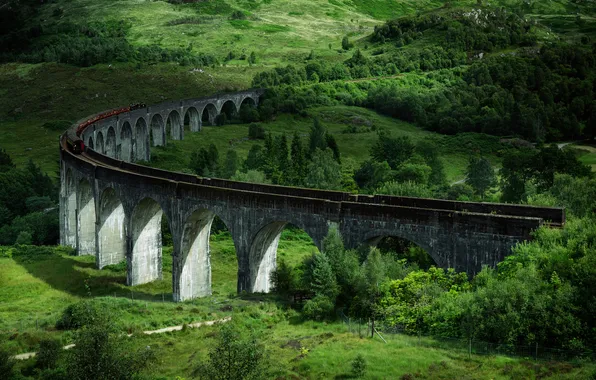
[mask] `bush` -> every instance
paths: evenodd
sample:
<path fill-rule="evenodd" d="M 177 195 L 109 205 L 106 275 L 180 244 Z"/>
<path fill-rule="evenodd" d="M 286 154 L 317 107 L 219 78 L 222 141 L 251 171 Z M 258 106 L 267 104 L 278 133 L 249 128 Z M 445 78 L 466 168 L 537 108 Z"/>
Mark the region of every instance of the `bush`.
<path fill-rule="evenodd" d="M 328 296 L 318 295 L 306 302 L 302 311 L 305 318 L 315 320 L 323 320 L 329 318 L 333 315 L 334 308 L 334 304 Z"/>
<path fill-rule="evenodd" d="M 56 328 L 60 330 L 64 330 L 77 329 L 87 325 L 93 324 L 93 322 L 102 316 L 100 310 L 94 302 L 90 301 L 81 301 L 77 303 L 69 305 L 64 311 L 61 317 L 56 323 Z"/>
<path fill-rule="evenodd" d="M 251 139 L 264 139 L 266 134 L 266 132 L 263 126 L 259 124 L 255 123 L 251 123 L 249 126 L 249 130 L 248 137 Z"/>
<path fill-rule="evenodd" d="M 0 379 L 11 379 L 14 373 L 13 366 L 14 368 L 15 363 L 14 359 L 12 359 L 8 353 L 4 351 L 0 350 Z"/>
<path fill-rule="evenodd" d="M 358 354 L 354 360 L 352 362 L 352 373 L 354 377 L 359 378 L 364 377 L 366 373 L 367 368 L 367 364 L 365 359 L 362 354 Z"/>
<path fill-rule="evenodd" d="M 58 360 L 62 352 L 62 346 L 59 341 L 50 339 L 40 341 L 40 347 L 38 352 L 36 356 L 36 367 L 43 369 L 51 369 L 55 368 Z"/>

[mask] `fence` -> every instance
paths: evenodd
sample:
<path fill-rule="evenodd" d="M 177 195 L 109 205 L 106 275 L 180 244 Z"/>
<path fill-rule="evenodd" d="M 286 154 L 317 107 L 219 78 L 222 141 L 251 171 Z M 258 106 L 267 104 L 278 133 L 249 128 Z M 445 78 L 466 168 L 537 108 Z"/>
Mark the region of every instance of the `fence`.
<path fill-rule="evenodd" d="M 375 321 L 373 332 L 373 324 L 366 320 L 349 318 L 339 310 L 338 315 L 347 326 L 348 331 L 361 337 L 375 336 L 386 342 L 387 335 L 401 335 L 410 337 L 410 343 L 423 347 L 453 350 L 470 355 L 482 355 L 493 356 L 498 355 L 524 358 L 538 361 L 574 361 L 580 359 L 596 361 L 596 355 L 592 352 L 559 349 L 544 347 L 537 344 L 528 346 L 494 343 L 465 338 L 437 336 L 420 334 L 414 335 L 399 327 L 386 325 Z"/>

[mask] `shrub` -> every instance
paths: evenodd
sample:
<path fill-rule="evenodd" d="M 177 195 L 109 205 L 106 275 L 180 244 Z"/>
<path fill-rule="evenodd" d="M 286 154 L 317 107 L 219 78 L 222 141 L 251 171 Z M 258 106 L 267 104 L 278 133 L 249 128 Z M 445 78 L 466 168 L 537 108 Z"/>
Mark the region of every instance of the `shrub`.
<path fill-rule="evenodd" d="M 0 350 L 0 378 L 3 379 L 11 379 L 13 375 L 14 372 L 13 368 L 15 364 L 15 361 L 10 356 L 7 352 Z"/>
<path fill-rule="evenodd" d="M 265 138 L 266 132 L 263 126 L 259 124 L 255 123 L 251 123 L 249 126 L 249 132 L 248 137 L 251 139 L 263 139 Z"/>
<path fill-rule="evenodd" d="M 59 341 L 50 339 L 40 341 L 40 347 L 38 352 L 36 356 L 36 367 L 43 369 L 52 369 L 56 367 L 56 364 L 62 352 L 62 347 Z"/>
<path fill-rule="evenodd" d="M 56 323 L 56 328 L 60 330 L 78 329 L 84 326 L 92 324 L 96 320 L 102 316 L 99 309 L 95 303 L 91 301 L 81 301 L 77 303 L 69 305 L 64 311 L 61 317 Z"/>
<path fill-rule="evenodd" d="M 305 303 L 303 310 L 303 314 L 305 318 L 315 320 L 323 320 L 328 318 L 332 316 L 334 308 L 334 304 L 328 296 L 318 295 Z"/>
<path fill-rule="evenodd" d="M 361 355 L 363 354 L 358 354 L 351 364 L 352 364 L 352 373 L 354 377 L 359 378 L 364 377 L 366 373 L 367 368 L 367 364 L 365 358 Z"/>

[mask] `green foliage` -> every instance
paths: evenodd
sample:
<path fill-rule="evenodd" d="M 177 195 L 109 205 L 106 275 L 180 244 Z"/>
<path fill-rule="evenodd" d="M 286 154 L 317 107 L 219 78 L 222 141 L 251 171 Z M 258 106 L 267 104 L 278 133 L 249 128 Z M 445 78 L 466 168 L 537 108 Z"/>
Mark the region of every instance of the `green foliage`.
<path fill-rule="evenodd" d="M 239 159 L 237 154 L 235 150 L 229 149 L 226 154 L 226 158 L 222 172 L 222 178 L 230 178 L 235 175 L 239 167 Z"/>
<path fill-rule="evenodd" d="M 97 321 L 103 321 L 106 317 L 103 312 L 95 302 L 85 300 L 67 306 L 59 320 L 56 323 L 56 328 L 60 330 L 69 330 L 83 328 L 81 327 L 95 325 Z"/>
<path fill-rule="evenodd" d="M 284 260 L 279 260 L 275 269 L 271 274 L 271 280 L 272 290 L 277 293 L 286 296 L 290 294 L 297 289 L 298 285 L 298 280 L 295 275 L 294 268 L 290 265 Z"/>
<path fill-rule="evenodd" d="M 370 153 L 372 158 L 379 162 L 386 161 L 392 169 L 396 169 L 413 155 L 415 147 L 410 138 L 406 136 L 395 137 L 391 137 L 388 132 L 381 130 L 378 134 L 378 142 L 371 148 Z"/>
<path fill-rule="evenodd" d="M 21 231 L 17 237 L 15 241 L 15 244 L 20 245 L 31 245 L 32 243 L 32 235 L 30 232 L 26 231 Z"/>
<path fill-rule="evenodd" d="M 0 378 L 7 379 L 12 379 L 14 372 L 14 367 L 16 363 L 14 359 L 12 359 L 9 353 L 3 350 L 0 350 Z"/>
<path fill-rule="evenodd" d="M 235 181 L 265 184 L 269 184 L 272 182 L 266 178 L 266 175 L 262 172 L 255 170 L 249 170 L 244 172 L 237 171 L 234 176 L 230 178 Z"/>
<path fill-rule="evenodd" d="M 578 217 L 583 217 L 596 213 L 596 179 L 592 178 L 575 178 L 568 174 L 556 174 L 554 178 L 554 183 L 548 192 L 553 195 L 556 200 L 558 205 L 566 207 L 566 211 Z"/>
<path fill-rule="evenodd" d="M 52 369 L 56 368 L 59 359 L 62 353 L 63 348 L 60 342 L 56 340 L 50 339 L 42 340 L 39 345 L 39 349 L 36 356 L 36 367 L 43 369 Z"/>
<path fill-rule="evenodd" d="M 488 189 L 496 184 L 496 176 L 490 161 L 483 157 L 470 157 L 466 174 L 467 183 L 474 189 L 475 193 L 483 197 Z"/>
<path fill-rule="evenodd" d="M 248 137 L 251 139 L 264 139 L 266 134 L 266 132 L 264 128 L 261 124 L 255 123 L 251 123 L 249 126 L 249 130 Z"/>
<path fill-rule="evenodd" d="M 361 378 L 365 376 L 366 374 L 367 368 L 367 364 L 366 360 L 362 354 L 358 354 L 351 364 L 352 370 L 352 375 L 357 378 Z"/>
<path fill-rule="evenodd" d="M 240 121 L 244 123 L 251 123 L 259 121 L 260 117 L 259 113 L 257 109 L 251 105 L 246 105 L 246 104 L 241 106 L 238 117 L 239 117 Z"/>
<path fill-rule="evenodd" d="M 207 150 L 203 147 L 197 151 L 195 151 L 191 154 L 189 166 L 197 175 L 206 177 L 213 176 L 217 176 L 219 172 L 219 154 L 216 146 L 212 143 Z"/>
<path fill-rule="evenodd" d="M 353 44 L 349 41 L 348 36 L 344 36 L 342 39 L 342 43 L 341 43 L 343 51 L 344 50 L 348 50 L 353 47 Z"/>
<path fill-rule="evenodd" d="M 308 187 L 329 190 L 339 190 L 341 187 L 341 173 L 339 163 L 336 161 L 332 151 L 328 149 L 323 150 L 317 149 L 314 152 L 307 168 L 307 174 L 305 180 L 305 185 Z"/>
<path fill-rule="evenodd" d="M 324 127 L 318 118 L 315 118 L 309 134 L 309 154 L 312 155 L 316 149 L 324 150 L 327 146 L 326 135 L 326 131 Z"/>
<path fill-rule="evenodd" d="M 75 347 L 68 351 L 67 370 L 68 378 L 77 380 L 90 379 L 132 379 L 149 366 L 157 358 L 149 346 L 137 351 L 125 346 L 127 337 L 115 334 L 109 320 L 104 317 L 95 319 L 93 323 L 87 325 L 77 332 L 74 343 Z"/>
<path fill-rule="evenodd" d="M 360 189 L 371 191 L 378 188 L 384 183 L 390 180 L 392 173 L 390 166 L 386 161 L 379 162 L 374 160 L 368 160 L 363 162 L 359 169 L 354 172 L 354 179 Z"/>
<path fill-rule="evenodd" d="M 400 183 L 395 181 L 391 181 L 385 183 L 374 192 L 377 194 L 391 195 L 398 196 L 416 197 L 425 198 L 431 198 L 433 195 L 432 191 L 424 185 L 411 182 L 406 182 Z"/>
<path fill-rule="evenodd" d="M 226 380 L 255 379 L 260 379 L 264 375 L 265 351 L 263 345 L 259 342 L 254 334 L 248 337 L 244 337 L 242 331 L 231 322 L 222 326 L 219 331 L 215 347 L 209 353 L 209 359 L 205 362 L 199 364 L 194 372 L 195 376 L 205 379 Z"/>

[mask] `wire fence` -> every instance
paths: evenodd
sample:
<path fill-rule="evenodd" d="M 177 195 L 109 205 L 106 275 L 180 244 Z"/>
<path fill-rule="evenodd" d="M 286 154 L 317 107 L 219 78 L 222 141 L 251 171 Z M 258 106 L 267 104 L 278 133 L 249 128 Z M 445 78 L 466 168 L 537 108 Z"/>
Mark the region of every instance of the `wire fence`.
<path fill-rule="evenodd" d="M 348 331 L 361 337 L 375 337 L 387 343 L 386 338 L 392 335 L 401 335 L 409 337 L 410 344 L 422 347 L 454 350 L 468 355 L 505 356 L 515 357 L 538 361 L 559 361 L 564 362 L 582 360 L 596 361 L 596 356 L 594 352 L 559 349 L 546 347 L 537 344 L 528 346 L 486 342 L 470 338 L 437 336 L 418 333 L 414 334 L 408 332 L 398 326 L 390 326 L 383 323 L 375 322 L 374 324 L 367 320 L 347 317 L 343 312 L 339 311 L 338 315 L 347 327 Z"/>

